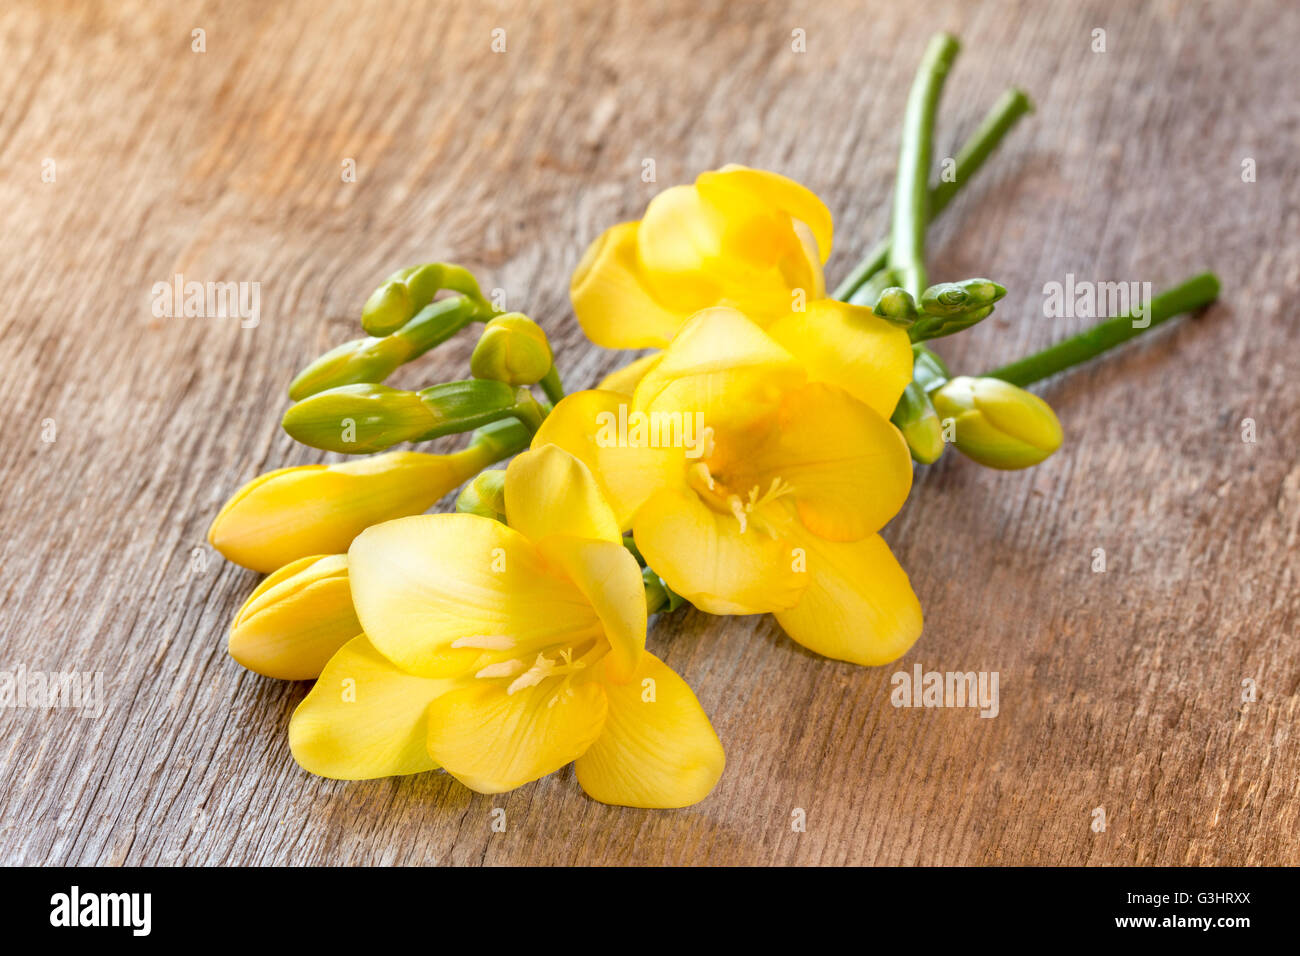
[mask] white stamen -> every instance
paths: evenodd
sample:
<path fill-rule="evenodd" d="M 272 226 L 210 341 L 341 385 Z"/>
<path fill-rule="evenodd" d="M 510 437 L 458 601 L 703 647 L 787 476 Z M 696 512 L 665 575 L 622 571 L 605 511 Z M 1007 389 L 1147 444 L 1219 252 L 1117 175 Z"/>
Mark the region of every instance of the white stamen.
<path fill-rule="evenodd" d="M 513 659 L 487 665 L 475 674 L 476 678 L 485 678 L 508 677 L 513 676 L 523 670 L 525 666 L 523 662 L 517 659 Z"/>
<path fill-rule="evenodd" d="M 551 674 L 555 667 L 554 662 L 546 658 L 543 654 L 539 654 L 533 666 L 514 680 L 507 688 L 507 694 L 511 695 L 520 690 L 537 685 L 544 679 Z"/>
<path fill-rule="evenodd" d="M 732 513 L 739 522 L 739 530 L 742 535 L 747 531 L 747 516 L 748 510 L 744 502 L 736 495 L 729 496 L 728 503 Z"/>

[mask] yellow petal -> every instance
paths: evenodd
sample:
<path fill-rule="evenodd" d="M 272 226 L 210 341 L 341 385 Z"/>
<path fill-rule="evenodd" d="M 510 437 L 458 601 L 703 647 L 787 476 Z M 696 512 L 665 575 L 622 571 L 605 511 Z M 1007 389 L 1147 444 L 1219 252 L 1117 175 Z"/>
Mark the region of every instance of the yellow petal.
<path fill-rule="evenodd" d="M 776 479 L 791 486 L 800 521 L 813 533 L 832 540 L 854 540 L 877 531 L 900 510 L 910 489 L 913 471 L 910 456 L 901 434 L 888 420 L 836 387 L 817 383 L 788 394 L 779 411 L 776 427 L 769 429 L 728 472 L 727 478 L 740 492 L 755 487 L 761 495 Z"/>
<path fill-rule="evenodd" d="M 776 173 L 735 165 L 729 165 L 719 170 L 700 174 L 695 184 L 706 196 L 716 189 L 722 188 L 743 190 L 759 201 L 784 212 L 807 225 L 814 238 L 821 265 L 826 263 L 832 248 L 833 223 L 830 211 L 815 193 L 795 181 Z"/>
<path fill-rule="evenodd" d="M 507 468 L 505 490 L 506 514 L 509 525 L 534 542 L 558 534 L 616 542 L 621 541 L 620 527 L 613 511 L 587 466 L 577 457 L 555 444 L 544 444 L 516 457 Z"/>
<path fill-rule="evenodd" d="M 719 213 L 726 224 L 718 259 L 707 264 L 722 288 L 717 303 L 735 307 L 763 326 L 811 300 L 825 297 L 825 288 L 819 244 L 828 251 L 830 238 L 830 216 L 823 203 L 801 186 L 775 174 L 731 166 L 721 171 L 701 174 L 695 185 L 702 198 Z M 815 228 L 798 218 L 797 212 L 810 216 L 817 224 Z"/>
<path fill-rule="evenodd" d="M 597 386 L 598 390 L 619 392 L 631 395 L 644 376 L 659 361 L 660 353 L 656 351 L 641 357 L 620 369 L 616 370 L 605 376 Z"/>
<path fill-rule="evenodd" d="M 881 537 L 876 534 L 850 543 L 835 543 L 807 534 L 799 543 L 806 551 L 808 586 L 797 605 L 777 613 L 777 620 L 793 639 L 818 654 L 863 665 L 879 665 L 891 662 L 906 653 L 922 631 L 922 611 L 905 573 Z"/>
<path fill-rule="evenodd" d="M 804 266 L 803 270 L 811 279 L 810 285 L 804 286 L 793 282 L 793 287 L 806 288 L 806 294 L 802 304 L 826 298 L 826 288 L 824 274 L 815 238 L 810 228 L 804 223 L 797 221 L 794 224 L 794 230 L 800 244 Z"/>
<path fill-rule="evenodd" d="M 721 280 L 727 267 L 734 265 L 724 258 L 728 221 L 724 212 L 705 200 L 694 186 L 675 186 L 661 192 L 651 200 L 636 231 L 636 257 L 642 279 L 657 298 L 677 313 L 688 315 L 695 310 L 715 304 L 722 296 Z"/>
<path fill-rule="evenodd" d="M 346 554 L 307 557 L 286 565 L 265 579 L 250 596 L 236 616 L 229 637 L 228 651 L 242 666 L 269 677 L 286 680 L 314 680 L 333 653 L 363 631 L 351 603 Z"/>
<path fill-rule="evenodd" d="M 620 529 L 630 528 L 633 515 L 650 494 L 662 487 L 685 487 L 686 449 L 675 447 L 653 447 L 632 442 L 630 429 L 628 442 L 621 441 L 618 424 L 621 416 L 630 418 L 631 397 L 616 392 L 588 390 L 565 397 L 544 420 L 532 443 L 534 449 L 554 443 L 587 465 L 602 493 L 611 505 Z"/>
<path fill-rule="evenodd" d="M 426 714 L 432 700 L 456 686 L 454 681 L 427 679 L 403 673 L 375 649 L 363 635 L 345 644 L 328 662 L 315 686 L 294 712 L 289 729 L 290 748 L 296 761 L 309 772 L 337 779 L 367 779 L 420 772 L 437 768 L 426 747 Z"/>
<path fill-rule="evenodd" d="M 762 325 L 791 309 L 798 289 L 803 300 L 825 293 L 816 238 L 808 235 L 815 249 L 810 257 L 804 236 L 814 231 L 782 207 L 789 192 L 779 182 L 811 199 L 811 205 L 821 206 L 819 201 L 797 185 L 770 174 L 739 168 L 701 175 L 694 186 L 673 187 L 653 198 L 637 231 L 637 252 L 643 281 L 657 299 L 684 313 L 725 303 L 739 308 Z M 828 226 L 829 214 L 821 207 L 824 218 L 817 227 Z M 821 218 L 803 206 L 802 212 Z"/>
<path fill-rule="evenodd" d="M 209 529 L 209 542 L 230 561 L 266 574 L 302 557 L 343 552 L 362 530 L 381 521 L 422 513 L 486 464 L 482 448 L 472 448 L 450 455 L 434 455 L 411 452 L 395 452 L 335 465 L 308 465 L 269 472 L 244 485 L 222 508 Z"/>
<path fill-rule="evenodd" d="M 797 572 L 791 542 L 768 535 L 752 527 L 742 533 L 737 517 L 712 510 L 692 491 L 662 491 L 651 497 L 637 514 L 634 526 L 635 543 L 646 561 L 673 590 L 704 611 L 715 614 L 751 614 L 777 610 L 795 605 L 806 583 L 806 575 Z"/>
<path fill-rule="evenodd" d="M 912 377 L 913 356 L 907 332 L 866 309 L 827 299 L 808 302 L 806 311 L 790 313 L 769 326 L 767 332 L 803 364 L 811 381 L 821 381 L 839 386 L 886 418 L 891 416 L 904 389 Z"/>
<path fill-rule="evenodd" d="M 461 782 L 479 793 L 505 792 L 559 769 L 583 754 L 598 737 L 606 719 L 606 693 L 598 681 L 574 682 L 566 692 L 555 678 L 509 695 L 497 682 L 483 681 L 434 699 L 428 710 L 428 754 Z"/>
<path fill-rule="evenodd" d="M 620 686 L 605 685 L 609 711 L 602 733 L 588 750 L 575 761 L 578 781 L 589 795 L 603 803 L 643 808 L 681 808 L 704 800 L 721 777 L 725 761 L 723 747 L 693 692 L 683 679 L 655 656 L 646 652 L 632 680 Z"/>
<path fill-rule="evenodd" d="M 562 567 L 568 577 L 587 597 L 599 618 L 612 649 L 607 668 L 610 680 L 626 681 L 635 669 L 644 650 L 647 622 L 646 598 L 640 565 L 619 539 L 615 542 L 562 536 L 545 538 L 538 544 L 543 552 Z"/>
<path fill-rule="evenodd" d="M 551 643 L 567 634 L 594 633 L 600 622 L 583 592 L 553 569 L 541 552 L 518 532 L 491 519 L 469 514 L 420 515 L 378 525 L 358 536 L 348 554 L 353 598 L 359 620 L 375 648 L 407 672 L 428 677 L 455 676 L 477 667 L 484 648 L 513 657 Z"/>
<path fill-rule="evenodd" d="M 646 285 L 636 255 L 638 223 L 630 222 L 615 226 L 605 232 L 587 249 L 571 280 L 570 293 L 575 313 L 587 337 L 598 346 L 626 349 L 665 345 L 690 314 L 672 309 L 658 301 Z"/>
<path fill-rule="evenodd" d="M 704 426 L 719 431 L 746 427 L 773 414 L 784 392 L 803 383 L 806 375 L 792 355 L 743 314 L 733 309 L 720 307 L 702 311 L 693 316 L 663 354 L 662 360 L 645 375 L 635 393 L 634 408 L 647 411 L 673 411 L 702 414 Z"/>

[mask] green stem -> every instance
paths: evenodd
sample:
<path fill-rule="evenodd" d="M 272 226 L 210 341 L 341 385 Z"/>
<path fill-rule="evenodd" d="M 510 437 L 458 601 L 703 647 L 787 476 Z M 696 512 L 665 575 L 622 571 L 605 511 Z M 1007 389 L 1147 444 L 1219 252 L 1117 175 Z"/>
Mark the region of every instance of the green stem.
<path fill-rule="evenodd" d="M 349 341 L 321 355 L 298 374 L 290 386 L 289 397 L 296 402 L 328 389 L 350 384 L 382 382 L 400 366 L 420 356 L 444 342 L 474 321 L 484 321 L 484 314 L 471 299 L 458 295 L 429 304 L 397 331 L 385 337 L 368 337 Z"/>
<path fill-rule="evenodd" d="M 666 590 L 656 578 L 643 577 L 643 584 L 645 592 L 647 605 L 647 614 L 652 615 L 668 607 L 670 599 Z"/>
<path fill-rule="evenodd" d="M 1005 91 L 974 132 L 962 146 L 955 160 L 954 180 L 941 182 L 930 188 L 928 201 L 929 221 L 936 219 L 948 206 L 959 192 L 976 174 L 1020 118 L 1034 110 L 1032 102 L 1022 90 L 1013 88 Z M 836 288 L 831 297 L 841 301 L 850 301 L 865 284 L 886 267 L 891 242 L 886 238 L 877 243 L 868 254 Z M 864 301 L 857 304 L 872 304 Z"/>
<path fill-rule="evenodd" d="M 1174 316 L 1203 308 L 1215 300 L 1220 292 L 1220 284 L 1216 274 L 1206 272 L 1192 278 L 1152 299 L 1141 313 L 1133 312 L 1101 322 L 1081 333 L 1048 348 L 986 373 L 986 377 L 997 378 L 1019 386 L 1025 386 L 1087 361 L 1161 324 Z M 1144 325 L 1134 325 L 1135 317 L 1144 320 Z"/>
<path fill-rule="evenodd" d="M 941 181 L 931 192 L 930 214 L 932 219 L 946 209 L 965 181 L 974 176 L 1001 141 L 1021 117 L 1033 111 L 1033 103 L 1025 92 L 1017 88 L 1011 88 L 1005 91 L 955 157 L 954 178 L 950 181 Z"/>
<path fill-rule="evenodd" d="M 946 34 L 938 34 L 931 39 L 910 90 L 903 123 L 892 219 L 891 244 L 887 260 L 888 267 L 898 273 L 899 284 L 919 301 L 925 286 L 925 230 L 928 219 L 927 205 L 929 196 L 928 179 L 931 160 L 934 118 L 944 81 L 960 46 L 955 38 Z"/>
<path fill-rule="evenodd" d="M 540 385 L 545 395 L 552 405 L 557 404 L 566 396 L 557 368 L 553 365 L 547 373 L 540 381 Z"/>
<path fill-rule="evenodd" d="M 519 392 L 519 399 L 509 411 L 513 416 L 527 427 L 532 434 L 536 434 L 549 411 L 549 407 L 545 409 L 527 389 L 521 388 Z"/>
<path fill-rule="evenodd" d="M 531 441 L 532 433 L 527 426 L 513 417 L 502 419 L 480 428 L 474 432 L 471 442 L 458 454 L 476 463 L 475 471 L 480 471 L 527 448 Z"/>
<path fill-rule="evenodd" d="M 462 329 L 473 323 L 485 321 L 492 315 L 468 297 L 460 295 L 432 303 L 421 310 L 409 322 L 390 337 L 403 342 L 407 349 L 406 362 L 419 357 L 452 337 Z"/>

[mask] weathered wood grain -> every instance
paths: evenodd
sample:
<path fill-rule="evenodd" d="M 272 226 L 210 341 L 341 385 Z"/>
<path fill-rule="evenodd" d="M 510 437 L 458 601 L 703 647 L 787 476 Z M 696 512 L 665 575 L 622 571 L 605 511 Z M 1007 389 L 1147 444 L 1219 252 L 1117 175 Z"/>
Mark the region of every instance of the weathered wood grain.
<path fill-rule="evenodd" d="M 1300 409 L 1295 308 L 1300 276 L 1300 99 L 1293 59 L 1300 28 L 1294 3 L 726 3 L 71 3 L 25 0 L 0 11 L 0 313 L 5 452 L 0 462 L 0 671 L 103 671 L 108 699 L 103 717 L 20 709 L 0 710 L 0 862 L 117 864 L 348 863 L 1300 863 L 1300 649 L 1297 645 Z M 974 372 L 1055 340 L 1088 320 L 1043 318 L 1042 285 L 1075 276 L 1170 284 L 1206 267 L 1220 271 L 1226 296 L 1212 311 L 1041 389 L 1060 412 L 1069 444 L 1041 469 L 998 475 L 951 456 L 918 476 L 910 503 L 886 532 L 926 606 L 926 634 L 897 667 L 866 670 L 805 654 L 767 618 L 718 620 L 691 613 L 658 622 L 650 644 L 693 684 L 728 749 L 729 769 L 702 805 L 670 814 L 605 807 L 584 798 L 569 770 L 496 799 L 475 795 L 441 774 L 350 785 L 307 776 L 287 754 L 286 721 L 307 688 L 243 672 L 223 651 L 227 623 L 257 579 L 206 548 L 206 524 L 232 489 L 265 469 L 321 459 L 278 431 L 287 379 L 319 350 L 352 336 L 363 296 L 395 266 L 444 256 L 464 263 L 549 329 L 570 384 L 590 383 L 623 359 L 583 343 L 567 304 L 567 277 L 586 243 L 608 224 L 637 215 L 653 192 L 728 161 L 778 169 L 815 188 L 837 216 L 834 282 L 884 229 L 905 87 L 929 32 L 954 29 L 966 42 L 941 108 L 937 155 L 949 155 L 1005 85 L 1023 85 L 1039 107 L 932 232 L 930 267 L 936 279 L 988 273 L 1013 290 L 995 320 L 940 347 L 955 367 Z M 1002 713 L 891 708 L 889 675 L 918 662 L 929 670 L 998 670 Z M 152 317 L 149 290 L 177 273 L 199 280 L 260 282 L 262 322 Z M 465 366 L 469 343 L 457 342 L 402 375 L 408 384 L 452 376 Z M 506 808 L 507 832 L 490 832 L 489 809 Z M 1094 27 L 1107 30 L 1107 53 L 1090 50 Z M 1242 679 L 1258 683 L 1258 701 L 1241 703 Z M 344 159 L 356 160 L 358 182 L 340 182 Z M 1242 159 L 1255 159 L 1258 182 L 1242 182 Z M 791 51 L 793 29 L 806 30 L 807 53 Z M 489 48 L 495 27 L 506 29 L 506 53 Z M 657 184 L 640 181 L 646 158 L 656 160 Z M 206 30 L 206 53 L 191 52 L 193 29 Z M 1107 572 L 1091 571 L 1094 548 L 1106 549 Z M 807 832 L 791 831 L 793 809 L 806 810 Z M 1240 422 L 1250 417 L 1259 440 L 1243 443 Z M 1100 805 L 1109 827 L 1089 829 Z"/>

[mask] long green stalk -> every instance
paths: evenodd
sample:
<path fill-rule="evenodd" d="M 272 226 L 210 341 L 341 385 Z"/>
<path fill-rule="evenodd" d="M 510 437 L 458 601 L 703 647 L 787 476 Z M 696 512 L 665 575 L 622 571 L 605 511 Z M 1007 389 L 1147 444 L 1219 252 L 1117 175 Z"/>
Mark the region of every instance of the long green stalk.
<path fill-rule="evenodd" d="M 954 177 L 951 181 L 943 180 L 930 188 L 928 203 L 928 219 L 932 222 L 945 210 L 959 192 L 976 174 L 1020 118 L 1033 111 L 1033 103 L 1025 92 L 1015 87 L 1005 91 L 974 132 L 964 143 L 955 158 Z M 833 292 L 832 297 L 841 301 L 850 301 L 865 283 L 885 268 L 890 247 L 890 240 L 886 237 L 876 244 Z"/>
<path fill-rule="evenodd" d="M 925 230 L 928 222 L 929 174 L 931 162 L 934 118 L 944 81 L 961 44 L 955 38 L 947 34 L 939 34 L 931 39 L 908 96 L 902 131 L 891 228 L 891 244 L 886 264 L 895 275 L 895 281 L 918 301 L 925 287 Z"/>
<path fill-rule="evenodd" d="M 1089 360 L 1156 327 L 1174 316 L 1205 307 L 1216 299 L 1220 290 L 1219 280 L 1214 273 L 1206 272 L 1192 278 L 1152 299 L 1141 313 L 1134 311 L 1099 323 L 1081 333 L 1043 350 L 986 373 L 986 377 L 997 378 L 1019 386 L 1028 385 Z M 1145 324 L 1134 325 L 1135 318 Z"/>

